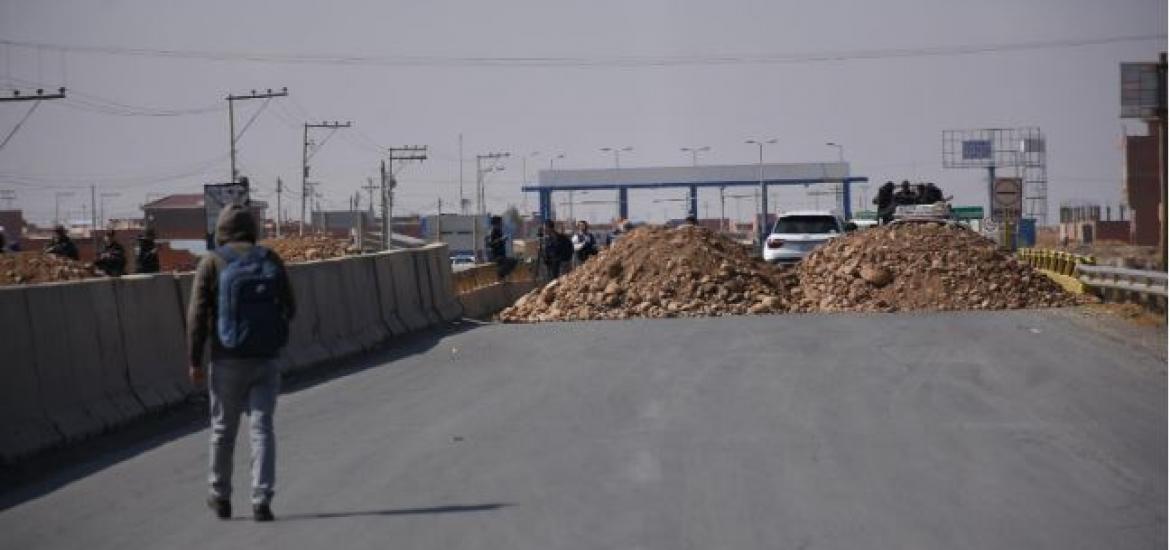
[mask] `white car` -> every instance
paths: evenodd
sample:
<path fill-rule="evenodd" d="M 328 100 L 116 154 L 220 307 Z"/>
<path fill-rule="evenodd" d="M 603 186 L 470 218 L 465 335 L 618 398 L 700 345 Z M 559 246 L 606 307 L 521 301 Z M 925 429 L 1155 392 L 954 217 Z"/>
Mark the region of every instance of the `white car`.
<path fill-rule="evenodd" d="M 822 244 L 847 232 L 856 229 L 856 225 L 847 221 L 839 214 L 829 211 L 795 211 L 783 214 L 778 217 L 771 233 L 766 239 L 762 254 L 765 261 L 777 264 L 792 264 L 800 261 L 810 252 Z"/>

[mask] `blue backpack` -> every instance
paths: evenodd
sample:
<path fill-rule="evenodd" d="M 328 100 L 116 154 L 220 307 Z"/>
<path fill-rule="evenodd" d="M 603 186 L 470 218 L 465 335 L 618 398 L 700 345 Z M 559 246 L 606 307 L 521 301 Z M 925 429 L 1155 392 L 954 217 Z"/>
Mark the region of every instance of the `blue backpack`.
<path fill-rule="evenodd" d="M 214 251 L 228 264 L 218 275 L 217 334 L 223 347 L 243 357 L 268 357 L 276 355 L 288 341 L 288 322 L 286 318 L 284 305 L 280 301 L 279 285 L 281 284 L 280 269 L 266 248 L 256 245 L 242 255 L 225 245 Z"/>

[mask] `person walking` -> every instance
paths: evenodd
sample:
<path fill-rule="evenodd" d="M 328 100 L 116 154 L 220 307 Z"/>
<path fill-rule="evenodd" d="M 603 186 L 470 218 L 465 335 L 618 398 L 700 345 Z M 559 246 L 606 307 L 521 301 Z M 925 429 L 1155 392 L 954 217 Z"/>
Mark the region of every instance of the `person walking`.
<path fill-rule="evenodd" d="M 138 236 L 138 245 L 135 260 L 135 273 L 158 273 L 160 270 L 160 264 L 156 241 L 155 243 L 156 234 L 153 228 L 147 228 L 142 235 Z"/>
<path fill-rule="evenodd" d="M 234 446 L 241 413 L 246 412 L 250 419 L 252 480 L 251 501 L 254 521 L 273 521 L 271 502 L 274 493 L 276 452 L 273 420 L 280 383 L 280 370 L 274 359 L 288 340 L 288 324 L 296 312 L 293 291 L 282 260 L 275 252 L 257 244 L 258 224 L 247 206 L 229 204 L 218 216 L 215 238 L 218 247 L 204 256 L 197 267 L 187 315 L 189 377 L 195 386 L 206 384 L 209 396 L 211 432 L 210 437 L 209 477 L 210 493 L 206 503 L 221 520 L 231 518 L 232 469 Z M 206 375 L 203 366 L 204 345 L 210 342 L 210 359 Z"/>

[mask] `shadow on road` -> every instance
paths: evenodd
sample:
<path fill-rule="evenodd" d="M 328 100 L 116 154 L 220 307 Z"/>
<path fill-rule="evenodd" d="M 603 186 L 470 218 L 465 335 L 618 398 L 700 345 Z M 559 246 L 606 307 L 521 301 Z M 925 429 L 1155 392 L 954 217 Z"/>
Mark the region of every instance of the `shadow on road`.
<path fill-rule="evenodd" d="M 462 505 L 452 505 L 432 507 L 358 511 L 287 514 L 278 516 L 278 521 L 287 521 L 360 517 L 428 515 L 435 514 L 486 512 L 514 506 L 510 503 L 484 503 L 486 504 Z"/>
<path fill-rule="evenodd" d="M 206 393 L 196 393 L 183 402 L 134 420 L 94 437 L 28 457 L 17 463 L 0 465 L 0 511 L 49 493 L 61 487 L 175 440 L 203 430 L 208 426 Z M 335 379 L 389 363 L 401 358 L 428 352 L 443 339 L 479 327 L 480 323 L 463 322 L 456 324 L 438 327 L 390 340 L 378 349 L 337 361 L 329 361 L 301 371 L 283 375 L 282 394 L 294 393 Z M 279 438 L 281 429 L 278 423 L 276 430 Z"/>

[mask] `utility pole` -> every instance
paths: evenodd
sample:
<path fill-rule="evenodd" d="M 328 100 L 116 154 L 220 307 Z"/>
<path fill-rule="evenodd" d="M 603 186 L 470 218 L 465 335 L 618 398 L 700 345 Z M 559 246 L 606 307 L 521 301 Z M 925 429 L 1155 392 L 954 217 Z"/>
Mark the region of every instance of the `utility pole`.
<path fill-rule="evenodd" d="M 436 238 L 437 242 L 443 242 L 442 231 L 442 199 L 440 196 L 437 201 L 436 231 Z"/>
<path fill-rule="evenodd" d="M 379 190 L 380 186 L 375 184 L 372 178 L 367 178 L 367 184 L 361 188 L 366 190 L 368 194 L 368 211 L 371 217 L 374 215 L 374 202 L 373 195 L 374 191 Z"/>
<path fill-rule="evenodd" d="M 476 155 L 476 193 L 477 203 L 476 214 L 472 221 L 473 243 L 473 254 L 477 262 L 479 261 L 479 252 L 480 248 L 479 239 L 479 224 L 481 220 L 486 213 L 486 207 L 484 179 L 484 174 L 496 171 L 501 171 L 505 168 L 494 163 L 499 159 L 511 156 L 506 152 L 499 152 Z M 492 165 L 485 170 L 481 164 L 485 160 L 492 160 Z"/>
<path fill-rule="evenodd" d="M 465 215 L 466 211 L 464 199 L 464 167 L 463 134 L 459 133 L 459 206 L 461 214 Z"/>
<path fill-rule="evenodd" d="M 393 190 L 397 184 L 393 171 L 394 161 L 423 161 L 428 158 L 427 154 L 428 146 L 413 145 L 409 146 L 392 147 L 388 148 L 389 172 L 384 161 L 382 165 L 382 229 L 383 249 L 390 250 L 392 241 L 392 216 Z"/>
<path fill-rule="evenodd" d="M 33 95 L 23 94 L 18 90 L 13 90 L 12 96 L 0 96 L 0 102 L 31 101 L 62 99 L 66 99 L 66 88 L 59 87 L 56 94 L 45 94 L 43 89 L 36 89 Z"/>
<path fill-rule="evenodd" d="M 229 93 L 226 99 L 228 101 L 230 157 L 230 182 L 236 182 L 238 175 L 236 167 L 236 144 L 238 137 L 235 132 L 234 109 L 234 102 L 237 101 L 257 99 L 270 99 L 276 97 L 283 97 L 288 95 L 287 88 L 281 88 L 280 92 L 273 92 L 272 89 L 268 89 L 263 93 L 258 93 L 252 89 L 249 95 L 233 95 Z"/>
<path fill-rule="evenodd" d="M 59 192 L 61 191 L 55 193 L 55 204 L 54 225 L 61 225 L 59 213 L 59 203 L 61 198 L 66 197 L 70 197 L 74 196 L 74 192 Z"/>
<path fill-rule="evenodd" d="M 100 200 L 99 202 L 100 210 L 97 217 L 97 225 L 94 227 L 99 227 L 105 224 L 107 220 L 105 208 L 105 198 L 113 198 L 120 197 L 121 193 L 111 192 L 108 193 L 101 193 L 99 196 Z"/>
<path fill-rule="evenodd" d="M 281 198 L 283 190 L 282 180 L 278 176 L 276 187 L 277 208 L 276 219 L 276 238 L 282 238 L 282 206 Z"/>
<path fill-rule="evenodd" d="M 300 235 L 304 235 L 304 228 L 307 222 L 306 215 L 307 203 L 309 195 L 309 187 L 314 185 L 308 181 L 310 170 L 308 162 L 312 155 L 309 152 L 309 130 L 321 128 L 335 130 L 343 128 L 350 128 L 352 123 L 347 121 L 343 124 L 336 121 L 331 122 L 310 123 L 307 122 L 303 124 L 302 158 L 302 206 L 300 230 Z M 323 143 L 314 150 L 314 154 L 321 149 Z"/>

